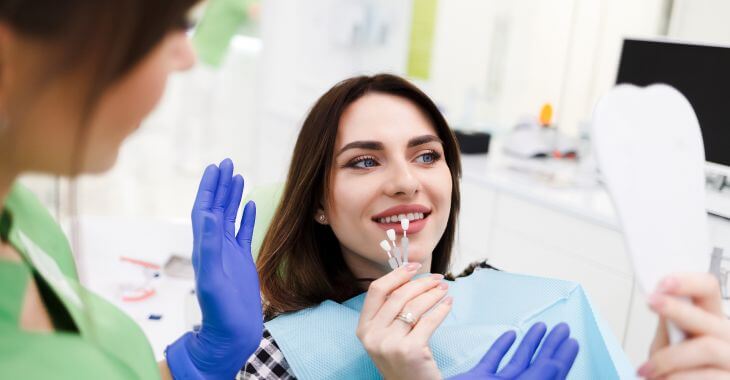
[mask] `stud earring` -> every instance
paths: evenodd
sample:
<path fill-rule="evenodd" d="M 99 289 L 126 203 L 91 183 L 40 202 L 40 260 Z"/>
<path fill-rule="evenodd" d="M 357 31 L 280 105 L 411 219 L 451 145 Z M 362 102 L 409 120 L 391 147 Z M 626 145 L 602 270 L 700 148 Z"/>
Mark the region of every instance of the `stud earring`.
<path fill-rule="evenodd" d="M 325 215 L 324 214 L 320 214 L 318 217 L 319 222 L 323 224 L 325 224 L 327 221 L 327 219 Z"/>

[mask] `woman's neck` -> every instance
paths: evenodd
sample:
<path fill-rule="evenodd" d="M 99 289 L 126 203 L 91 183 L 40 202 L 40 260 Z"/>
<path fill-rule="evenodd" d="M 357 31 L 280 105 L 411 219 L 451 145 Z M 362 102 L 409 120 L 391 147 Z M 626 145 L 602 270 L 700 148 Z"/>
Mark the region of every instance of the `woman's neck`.
<path fill-rule="evenodd" d="M 17 177 L 18 173 L 6 164 L 8 162 L 0 162 L 0 210 L 4 209 L 5 202 L 8 195 L 11 189 L 13 183 Z"/>
<path fill-rule="evenodd" d="M 12 149 L 13 139 L 8 135 L 7 130 L 3 130 L 4 126 L 0 124 L 0 211 L 4 208 L 5 202 L 13 184 L 19 173 L 16 167 L 11 152 L 15 149 Z"/>

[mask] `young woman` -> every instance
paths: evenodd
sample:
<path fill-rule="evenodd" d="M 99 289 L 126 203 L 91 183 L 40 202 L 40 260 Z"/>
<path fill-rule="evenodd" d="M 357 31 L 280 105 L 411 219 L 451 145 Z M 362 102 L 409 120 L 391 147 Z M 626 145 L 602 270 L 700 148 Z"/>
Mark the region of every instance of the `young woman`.
<path fill-rule="evenodd" d="M 207 168 L 192 215 L 195 235 L 194 258 L 203 322 L 200 332 L 185 334 L 167 349 L 167 360 L 157 364 L 142 331 L 124 313 L 87 290 L 79 282 L 71 252 L 62 231 L 34 196 L 14 181 L 21 173 L 34 172 L 68 176 L 103 172 L 114 164 L 121 142 L 134 131 L 159 100 L 169 73 L 190 68 L 195 59 L 185 33 L 188 23 L 185 15 L 196 0 L 0 0 L 0 229 L 0 378 L 17 379 L 61 378 L 74 379 L 232 378 L 257 346 L 262 332 L 261 308 L 255 269 L 249 252 L 254 213 L 252 204 L 244 212 L 244 223 L 236 238 L 234 222 L 244 184 L 240 176 L 233 177 L 231 161 Z M 223 271 L 223 260 L 234 270 Z M 224 233 L 234 238 L 219 239 Z M 235 295 L 240 302 L 228 302 Z"/>
<path fill-rule="evenodd" d="M 448 126 L 433 103 L 422 92 L 400 78 L 387 75 L 351 78 L 335 86 L 317 101 L 305 121 L 297 141 L 282 199 L 264 240 L 258 261 L 267 325 L 261 346 L 242 372 L 242 376 L 292 378 L 296 372 L 293 366 L 305 367 L 298 370 L 308 375 L 307 366 L 329 368 L 314 373 L 331 376 L 346 366 L 355 366 L 359 377 L 371 377 L 376 369 L 387 378 L 427 378 L 439 376 L 428 341 L 440 342 L 434 334 L 453 306 L 446 290 L 459 284 L 446 285 L 440 280 L 447 271 L 459 208 L 459 153 Z M 662 317 L 649 360 L 639 371 L 639 375 L 656 378 L 668 375 L 672 378 L 718 378 L 730 376 L 730 322 L 722 315 L 718 282 L 707 274 L 679 274 L 668 278 L 651 298 L 650 307 Z M 403 232 L 391 218 L 402 214 L 411 220 L 409 266 L 391 272 L 384 253 L 378 245 L 388 227 Z M 634 375 L 616 343 L 604 342 L 611 352 L 593 363 L 595 373 L 582 372 L 586 378 L 613 376 L 594 367 L 615 361 L 615 378 Z M 669 346 L 664 321 L 671 320 L 690 334 L 688 341 Z M 415 325 L 405 325 L 399 317 L 405 311 L 423 314 Z M 370 358 L 357 358 L 358 348 L 349 351 L 349 360 L 337 352 L 361 344 Z M 539 282 L 531 291 L 536 294 L 547 291 L 549 286 Z M 573 362 L 566 359 L 558 378 L 565 375 Z M 691 297 L 693 304 L 677 301 L 674 296 Z M 508 287 L 509 277 L 490 285 Z M 301 360 L 300 349 L 305 351 L 314 361 Z M 524 299 L 501 299 L 509 303 L 527 303 Z M 601 339 L 594 335 L 584 343 L 592 345 Z M 484 300 L 489 300 L 489 289 L 481 288 Z M 499 313 L 499 304 L 484 315 Z M 410 282 L 418 274 L 435 273 Z M 343 327 L 338 319 L 353 319 Z M 328 357 L 348 362 L 342 366 Z M 520 288 L 522 280 L 509 283 Z M 561 317 L 570 318 L 563 309 Z"/>
<path fill-rule="evenodd" d="M 351 371 L 364 378 L 381 374 L 387 378 L 440 378 L 439 369 L 429 348 L 429 341 L 452 309 L 452 298 L 447 295 L 450 285 L 443 281 L 450 260 L 460 202 L 459 193 L 460 163 L 458 146 L 444 118 L 430 99 L 407 81 L 393 75 L 377 75 L 372 77 L 356 77 L 339 83 L 317 101 L 305 121 L 297 141 L 281 202 L 271 222 L 258 257 L 258 266 L 266 317 L 272 319 L 261 346 L 243 371 L 242 376 L 265 378 L 274 374 L 279 377 L 344 378 Z M 284 322 L 278 324 L 298 336 L 277 335 L 271 324 L 289 316 L 309 313 L 327 319 L 315 306 L 324 302 L 347 303 L 367 290 L 367 295 L 347 326 L 339 326 L 350 311 L 336 312 L 327 328 L 341 332 L 330 342 L 325 337 L 306 340 L 301 330 L 315 327 Z M 386 253 L 378 245 L 391 227 L 402 236 L 399 218 L 409 218 L 409 264 L 391 271 Z M 346 363 L 334 371 L 310 372 L 309 367 L 329 366 L 322 363 L 302 363 L 283 347 L 293 340 L 307 351 L 306 356 L 319 361 L 318 349 L 324 347 L 323 356 L 339 356 Z M 565 376 L 577 351 L 577 343 L 563 330 L 564 344 L 556 356 L 564 358 L 561 378 Z M 372 361 L 357 362 L 363 346 Z M 406 310 L 416 317 L 412 322 L 402 318 Z"/>

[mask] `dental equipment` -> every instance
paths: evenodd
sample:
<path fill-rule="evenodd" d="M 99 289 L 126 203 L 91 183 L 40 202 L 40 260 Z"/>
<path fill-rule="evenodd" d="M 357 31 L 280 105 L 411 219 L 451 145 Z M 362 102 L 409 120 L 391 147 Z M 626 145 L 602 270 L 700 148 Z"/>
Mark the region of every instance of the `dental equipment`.
<path fill-rule="evenodd" d="M 403 231 L 403 238 L 401 239 L 402 253 L 402 260 L 403 264 L 408 264 L 408 254 L 409 240 L 406 233 L 409 227 L 409 221 L 406 217 L 400 220 Z"/>
<path fill-rule="evenodd" d="M 388 238 L 391 242 L 393 250 L 393 254 L 396 259 L 397 263 L 399 267 L 402 265 L 402 259 L 401 252 L 400 248 L 396 245 L 396 234 L 394 229 L 390 229 L 386 231 Z"/>
<path fill-rule="evenodd" d="M 392 256 L 391 251 L 391 247 L 388 241 L 383 239 L 380 243 L 380 247 L 384 250 L 385 250 L 389 258 L 388 262 L 392 270 L 398 268 L 398 264 L 396 259 Z"/>

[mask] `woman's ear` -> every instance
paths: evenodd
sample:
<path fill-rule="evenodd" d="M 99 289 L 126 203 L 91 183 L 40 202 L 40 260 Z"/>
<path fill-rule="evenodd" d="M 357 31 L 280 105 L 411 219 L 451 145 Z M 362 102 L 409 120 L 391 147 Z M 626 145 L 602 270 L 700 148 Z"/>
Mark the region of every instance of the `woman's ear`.
<path fill-rule="evenodd" d="M 328 225 L 328 219 L 326 215 L 324 210 L 320 208 L 315 214 L 315 221 L 323 225 Z"/>

